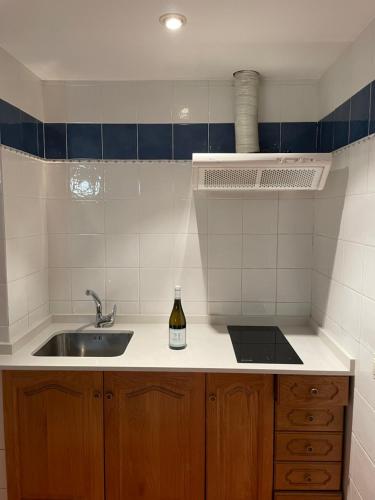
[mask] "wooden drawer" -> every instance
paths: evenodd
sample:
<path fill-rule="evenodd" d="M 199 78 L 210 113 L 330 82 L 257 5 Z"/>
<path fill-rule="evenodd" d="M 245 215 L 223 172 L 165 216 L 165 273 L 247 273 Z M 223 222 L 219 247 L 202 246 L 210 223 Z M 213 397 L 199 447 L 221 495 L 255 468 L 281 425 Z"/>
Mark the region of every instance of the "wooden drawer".
<path fill-rule="evenodd" d="M 282 430 L 291 431 L 295 430 L 300 431 L 343 431 L 344 411 L 343 407 L 323 408 L 299 408 L 276 405 L 276 426 L 277 430 Z"/>
<path fill-rule="evenodd" d="M 349 392 L 349 381 L 348 377 L 342 377 L 338 376 L 334 377 L 314 376 L 298 376 L 282 375 L 278 377 L 278 400 L 279 404 L 292 406 L 321 408 L 319 407 L 345 406 L 348 404 Z"/>
<path fill-rule="evenodd" d="M 274 500 L 342 500 L 342 494 L 340 493 L 311 492 L 276 492 L 274 496 Z"/>
<path fill-rule="evenodd" d="M 342 433 L 332 433 L 300 432 L 296 433 L 284 432 L 277 432 L 275 442 L 275 460 L 280 461 L 291 461 L 295 460 L 300 461 L 328 461 L 330 462 L 342 460 L 342 445 L 343 437 Z"/>
<path fill-rule="evenodd" d="M 323 462 L 305 463 L 293 462 L 275 463 L 275 473 L 274 488 L 277 490 L 339 490 L 341 483 L 341 463 Z"/>

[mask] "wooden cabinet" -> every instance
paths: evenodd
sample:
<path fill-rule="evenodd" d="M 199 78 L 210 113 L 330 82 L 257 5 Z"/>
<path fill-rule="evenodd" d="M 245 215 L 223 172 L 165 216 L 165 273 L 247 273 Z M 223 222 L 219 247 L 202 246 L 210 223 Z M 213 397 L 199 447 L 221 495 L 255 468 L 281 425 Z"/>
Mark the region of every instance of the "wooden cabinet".
<path fill-rule="evenodd" d="M 344 407 L 348 404 L 349 394 L 349 381 L 348 377 L 282 375 L 277 377 L 277 390 L 275 448 L 274 481 L 275 499 L 279 500 L 332 498 L 336 500 L 341 498 L 340 490 L 341 486 L 344 416 Z M 331 497 L 326 493 L 332 490 Z"/>
<path fill-rule="evenodd" d="M 4 373 L 4 408 L 9 500 L 273 500 L 340 500 L 344 412 L 348 396 L 348 379 L 341 377 L 280 376 L 239 373 L 213 373 L 125 372 L 13 371 Z M 277 388 L 277 402 L 274 404 L 274 381 Z"/>
<path fill-rule="evenodd" d="M 207 500 L 272 500 L 273 420 L 273 376 L 267 375 L 233 374 L 208 374 L 206 382 L 207 406 L 206 422 L 207 428 L 206 446 L 207 468 Z"/>
<path fill-rule="evenodd" d="M 148 373 L 110 372 L 104 374 L 106 450 L 106 500 L 204 500 L 205 422 L 205 374 Z"/>
<path fill-rule="evenodd" d="M 30 372 L 16 371 L 3 373 L 4 389 L 4 408 L 9 500 L 33 500 L 37 499 L 50 500 L 104 500 L 103 442 L 102 372 Z"/>

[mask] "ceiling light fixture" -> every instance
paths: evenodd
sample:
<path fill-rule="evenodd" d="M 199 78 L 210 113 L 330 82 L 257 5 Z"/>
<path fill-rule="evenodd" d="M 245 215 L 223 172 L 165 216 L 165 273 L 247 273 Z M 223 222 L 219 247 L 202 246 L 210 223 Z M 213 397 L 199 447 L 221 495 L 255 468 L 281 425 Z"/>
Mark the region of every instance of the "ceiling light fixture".
<path fill-rule="evenodd" d="M 160 23 L 164 25 L 167 29 L 174 31 L 178 30 L 187 23 L 187 19 L 184 15 L 176 13 L 167 13 L 162 15 L 159 19 Z"/>

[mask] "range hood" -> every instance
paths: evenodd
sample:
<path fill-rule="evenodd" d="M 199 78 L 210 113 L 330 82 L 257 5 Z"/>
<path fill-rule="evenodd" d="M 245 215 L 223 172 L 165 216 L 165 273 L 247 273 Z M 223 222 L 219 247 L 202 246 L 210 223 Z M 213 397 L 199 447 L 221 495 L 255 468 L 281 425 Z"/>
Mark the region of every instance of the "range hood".
<path fill-rule="evenodd" d="M 235 84 L 235 123 L 236 153 L 193 153 L 193 188 L 199 190 L 323 190 L 332 162 L 332 153 L 259 153 L 258 126 L 258 97 L 259 75 L 256 71 L 245 71 L 234 72 Z"/>

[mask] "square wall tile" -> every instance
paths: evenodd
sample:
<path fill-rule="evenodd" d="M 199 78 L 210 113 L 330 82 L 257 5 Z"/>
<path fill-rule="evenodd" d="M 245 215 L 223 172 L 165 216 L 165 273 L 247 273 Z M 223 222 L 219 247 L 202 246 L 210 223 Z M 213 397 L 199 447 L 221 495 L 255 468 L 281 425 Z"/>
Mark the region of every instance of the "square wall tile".
<path fill-rule="evenodd" d="M 332 152 L 333 148 L 333 125 L 334 121 L 333 112 L 321 120 L 320 135 L 320 152 Z"/>
<path fill-rule="evenodd" d="M 47 159 L 66 159 L 67 155 L 66 150 L 66 142 L 67 138 L 66 133 L 66 124 L 60 123 L 47 123 L 44 125 L 45 139 L 45 155 Z"/>
<path fill-rule="evenodd" d="M 137 124 L 102 124 L 103 132 L 103 159 L 137 159 Z"/>
<path fill-rule="evenodd" d="M 276 269 L 242 269 L 242 300 L 250 302 L 275 302 L 276 296 Z"/>
<path fill-rule="evenodd" d="M 22 128 L 21 111 L 16 107 L 0 99 L 0 121 L 1 143 L 10 147 L 20 150 L 22 149 Z"/>
<path fill-rule="evenodd" d="M 208 301 L 241 301 L 241 269 L 208 269 Z"/>
<path fill-rule="evenodd" d="M 219 123 L 234 122 L 234 88 L 232 80 L 226 81 L 209 81 L 209 123 Z"/>
<path fill-rule="evenodd" d="M 139 300 L 139 273 L 138 269 L 106 269 L 106 300 L 135 301 Z"/>
<path fill-rule="evenodd" d="M 22 111 L 21 112 L 22 139 L 22 150 L 33 155 L 38 155 L 38 123 L 37 119 Z"/>
<path fill-rule="evenodd" d="M 138 127 L 138 158 L 147 160 L 154 159 L 172 159 L 172 124 L 140 124 Z"/>
<path fill-rule="evenodd" d="M 259 123 L 258 126 L 260 152 L 265 153 L 275 153 L 280 152 L 281 144 L 281 137 L 280 133 L 281 129 L 281 123 Z"/>
<path fill-rule="evenodd" d="M 213 234 L 242 234 L 242 200 L 220 199 L 212 199 L 208 201 L 208 233 Z"/>
<path fill-rule="evenodd" d="M 348 144 L 349 138 L 349 129 L 350 109 L 351 105 L 349 99 L 336 109 L 333 114 L 333 149 L 338 149 Z"/>
<path fill-rule="evenodd" d="M 189 81 L 185 82 L 177 81 L 174 85 L 173 121 L 175 123 L 181 123 L 185 122 L 196 123 L 207 123 L 209 118 L 208 101 L 209 93 L 208 82 L 196 81 Z"/>
<path fill-rule="evenodd" d="M 243 232 L 250 234 L 277 234 L 278 204 L 277 200 L 244 200 L 243 217 Z"/>
<path fill-rule="evenodd" d="M 44 125 L 42 122 L 38 121 L 37 128 L 38 149 L 38 156 L 42 158 L 45 158 L 45 149 L 44 130 Z"/>
<path fill-rule="evenodd" d="M 242 235 L 231 235 L 208 235 L 208 268 L 241 268 L 242 256 Z"/>
<path fill-rule="evenodd" d="M 276 268 L 277 243 L 277 236 L 269 235 L 261 235 L 245 234 L 243 237 L 243 255 L 242 266 L 245 268 Z"/>
<path fill-rule="evenodd" d="M 279 233 L 295 234 L 300 233 L 309 234 L 313 232 L 314 203 L 312 199 L 292 199 L 279 200 L 279 225 L 278 229 Z"/>
<path fill-rule="evenodd" d="M 88 269 L 71 269 L 72 291 L 72 299 L 75 300 L 87 301 L 92 302 L 92 311 L 94 311 L 95 307 L 91 297 L 86 296 L 85 293 L 87 289 L 95 290 L 102 299 L 105 294 L 105 269 L 86 268 Z"/>
<path fill-rule="evenodd" d="M 193 152 L 202 153 L 208 153 L 208 124 L 173 124 L 174 159 L 179 160 L 191 160 Z"/>
<path fill-rule="evenodd" d="M 277 274 L 277 302 L 290 302 L 295 303 L 302 302 L 306 303 L 311 301 L 311 271 L 304 269 L 278 269 Z"/>
<path fill-rule="evenodd" d="M 312 235 L 303 235 L 300 234 L 296 235 L 279 235 L 278 242 L 278 253 L 277 266 L 280 268 L 303 268 L 310 269 L 312 264 L 312 253 L 313 249 L 312 240 Z"/>
<path fill-rule="evenodd" d="M 174 269 L 150 269 L 142 268 L 140 271 L 140 301 L 173 301 L 173 292 L 175 284 L 174 279 Z M 169 310 L 173 304 L 171 302 Z"/>
<path fill-rule="evenodd" d="M 76 123 L 67 125 L 67 141 L 68 159 L 102 159 L 102 132 L 100 124 L 88 124 Z"/>
<path fill-rule="evenodd" d="M 289 153 L 301 153 L 305 152 L 307 153 L 316 152 L 317 126 L 316 122 L 289 122 L 281 124 L 281 151 Z"/>
<path fill-rule="evenodd" d="M 126 268 L 137 267 L 139 266 L 139 236 L 136 234 L 130 234 L 126 235 L 109 235 L 105 237 L 106 251 L 106 259 L 105 263 L 107 268 L 118 268 L 122 267 Z"/>
<path fill-rule="evenodd" d="M 370 100 L 371 84 L 369 84 L 351 97 L 350 124 L 350 143 L 360 139 L 367 136 L 369 131 Z"/>
<path fill-rule="evenodd" d="M 235 152 L 235 140 L 234 123 L 209 123 L 209 153 L 231 153 Z"/>
<path fill-rule="evenodd" d="M 106 163 L 104 166 L 104 195 L 106 199 L 112 199 L 133 198 L 138 196 L 140 191 L 139 180 L 139 167 L 136 163 L 129 165 L 113 162 L 115 163 Z"/>

